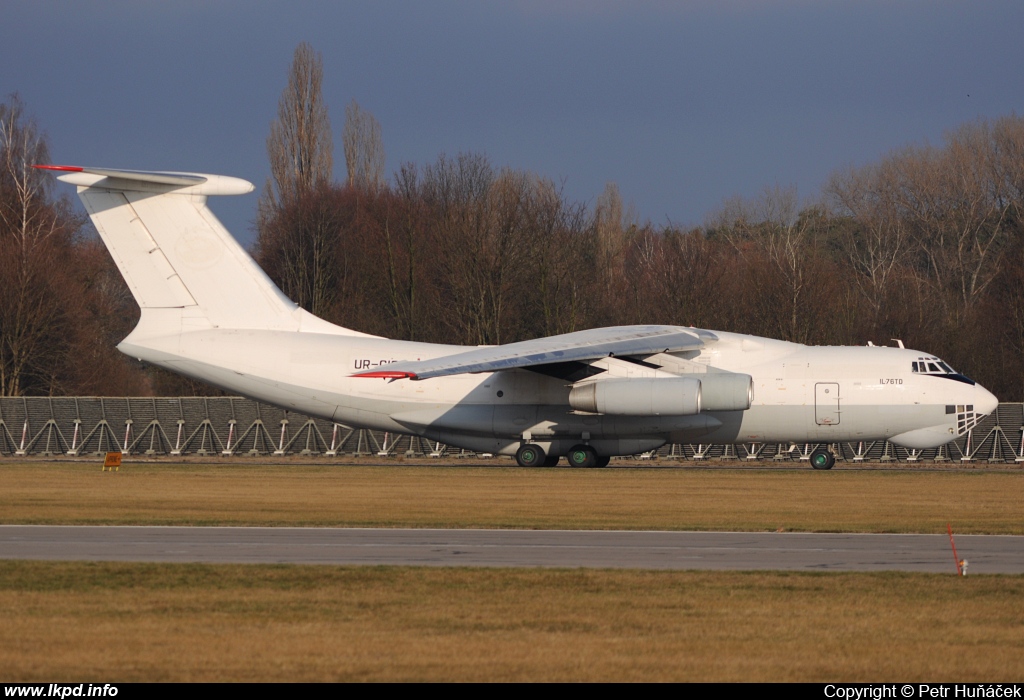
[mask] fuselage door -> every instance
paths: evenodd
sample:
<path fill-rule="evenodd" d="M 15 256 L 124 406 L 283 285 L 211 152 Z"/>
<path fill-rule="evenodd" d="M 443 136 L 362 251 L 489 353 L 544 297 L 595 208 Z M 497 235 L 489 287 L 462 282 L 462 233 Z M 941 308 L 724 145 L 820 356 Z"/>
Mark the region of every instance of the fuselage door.
<path fill-rule="evenodd" d="M 840 395 L 838 383 L 815 383 L 815 416 L 817 425 L 836 425 L 840 423 Z"/>

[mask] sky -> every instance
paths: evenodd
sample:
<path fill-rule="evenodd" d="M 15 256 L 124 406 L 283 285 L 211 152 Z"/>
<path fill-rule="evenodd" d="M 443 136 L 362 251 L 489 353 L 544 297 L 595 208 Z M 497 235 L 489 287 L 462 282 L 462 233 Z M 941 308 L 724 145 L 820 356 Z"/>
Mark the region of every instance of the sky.
<path fill-rule="evenodd" d="M 487 155 L 493 165 L 529 170 L 556 181 L 571 199 L 592 204 L 610 181 L 643 220 L 696 226 L 734 196 L 753 198 L 770 186 L 795 187 L 807 202 L 818 196 L 830 172 L 877 161 L 890 151 L 912 144 L 941 143 L 944 134 L 966 122 L 1024 113 L 1024 4 L 1017 0 L 962 2 L 902 0 L 844 2 L 797 0 L 639 1 L 523 0 L 504 2 L 420 1 L 330 2 L 257 0 L 60 2 L 49 0 L 6 0 L 0 8 L 0 101 L 16 91 L 49 138 L 52 159 L 60 164 L 206 172 L 243 177 L 261 187 L 269 175 L 265 144 L 297 44 L 308 41 L 324 58 L 324 91 L 334 133 L 336 178 L 345 177 L 341 137 L 346 105 L 355 100 L 380 121 L 389 174 L 407 162 L 426 164 L 444 153 L 476 152 Z M 210 205 L 242 243 L 252 242 L 257 194 L 211 200 Z"/>

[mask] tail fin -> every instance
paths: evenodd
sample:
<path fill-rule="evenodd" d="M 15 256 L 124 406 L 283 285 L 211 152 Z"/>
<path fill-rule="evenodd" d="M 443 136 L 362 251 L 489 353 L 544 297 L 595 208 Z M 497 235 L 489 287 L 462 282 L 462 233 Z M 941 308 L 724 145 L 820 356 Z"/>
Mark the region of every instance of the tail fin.
<path fill-rule="evenodd" d="M 212 327 L 287 330 L 315 330 L 321 332 L 361 334 L 334 326 L 305 312 L 285 296 L 220 223 L 206 205 L 207 196 L 251 193 L 253 185 L 243 179 L 194 173 L 153 172 L 60 166 L 35 166 L 63 172 L 58 179 L 78 186 L 78 194 L 146 318 L 149 309 L 181 309 L 181 317 L 206 318 Z"/>

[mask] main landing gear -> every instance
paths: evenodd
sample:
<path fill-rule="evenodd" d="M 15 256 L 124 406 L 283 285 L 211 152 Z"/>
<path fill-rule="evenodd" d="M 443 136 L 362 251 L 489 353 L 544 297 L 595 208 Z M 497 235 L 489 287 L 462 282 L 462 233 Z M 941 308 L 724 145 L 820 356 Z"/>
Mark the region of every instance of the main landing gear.
<path fill-rule="evenodd" d="M 516 452 L 516 460 L 518 465 L 524 467 L 553 467 L 557 465 L 560 459 L 558 455 L 547 455 L 541 447 L 530 443 L 523 443 Z M 586 445 L 578 445 L 570 450 L 566 457 L 571 467 L 606 467 L 611 458 L 598 456 L 592 448 Z"/>
<path fill-rule="evenodd" d="M 571 467 L 577 467 L 590 468 L 595 467 L 599 468 L 608 466 L 610 458 L 606 456 L 598 456 L 594 450 L 589 445 L 577 445 L 570 449 L 567 455 L 567 459 Z"/>
<path fill-rule="evenodd" d="M 829 470 L 835 465 L 835 457 L 827 447 L 818 447 L 810 456 L 810 463 L 813 469 L 818 470 Z"/>
<path fill-rule="evenodd" d="M 534 467 L 542 465 L 547 466 L 548 458 L 543 449 L 536 445 L 527 443 L 520 446 L 516 454 L 516 460 L 519 466 L 524 467 Z"/>

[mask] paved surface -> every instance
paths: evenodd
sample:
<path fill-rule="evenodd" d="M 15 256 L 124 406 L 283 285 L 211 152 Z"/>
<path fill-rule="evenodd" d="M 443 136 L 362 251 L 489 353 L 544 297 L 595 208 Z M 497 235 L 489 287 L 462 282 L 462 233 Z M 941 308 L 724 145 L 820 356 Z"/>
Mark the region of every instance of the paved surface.
<path fill-rule="evenodd" d="M 752 569 L 955 572 L 954 560 L 947 535 L 579 531 L 384 529 L 196 527 L 42 526 L 0 525 L 0 559 L 247 563 L 286 563 L 449 566 L 504 566 L 677 569 Z M 1024 573 L 1024 536 L 957 536 L 958 554 L 969 561 L 968 573 Z"/>

